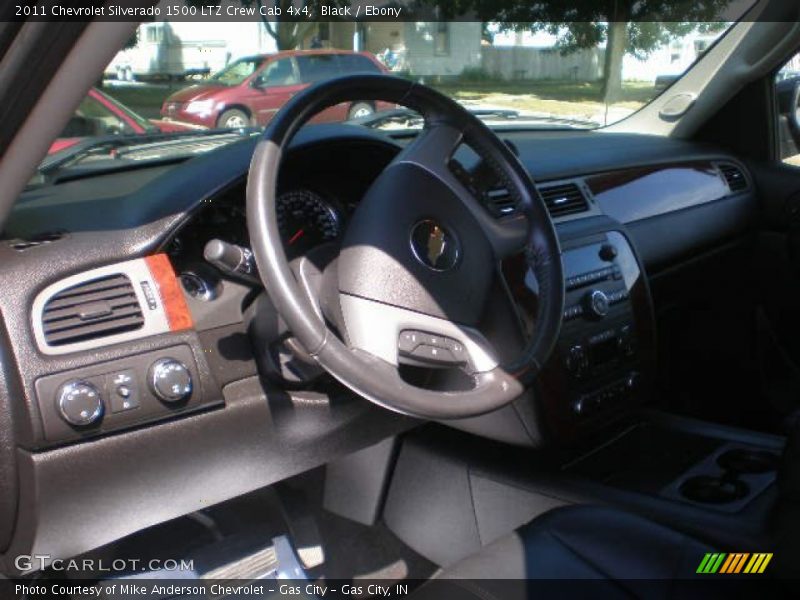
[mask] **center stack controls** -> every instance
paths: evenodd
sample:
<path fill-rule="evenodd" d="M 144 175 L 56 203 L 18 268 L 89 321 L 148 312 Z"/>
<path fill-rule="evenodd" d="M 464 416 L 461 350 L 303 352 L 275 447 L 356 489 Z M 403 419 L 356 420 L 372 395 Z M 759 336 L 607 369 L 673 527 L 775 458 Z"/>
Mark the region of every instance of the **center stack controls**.
<path fill-rule="evenodd" d="M 634 398 L 640 380 L 637 331 L 631 299 L 631 290 L 641 275 L 635 256 L 625 237 L 620 233 L 611 231 L 566 249 L 563 254 L 565 274 L 565 303 L 562 332 L 559 342 L 559 358 L 566 377 L 566 395 L 569 405 L 568 412 L 573 419 L 584 420 L 629 404 Z"/>

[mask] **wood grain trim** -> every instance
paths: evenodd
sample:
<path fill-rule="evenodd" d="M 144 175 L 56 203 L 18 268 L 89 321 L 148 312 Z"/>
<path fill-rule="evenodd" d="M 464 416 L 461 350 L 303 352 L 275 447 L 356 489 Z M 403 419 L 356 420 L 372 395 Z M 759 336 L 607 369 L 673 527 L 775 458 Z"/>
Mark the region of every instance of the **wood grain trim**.
<path fill-rule="evenodd" d="M 157 286 L 171 331 L 185 330 L 193 327 L 193 321 L 177 278 L 167 255 L 162 253 L 145 257 L 147 266 Z"/>
<path fill-rule="evenodd" d="M 663 163 L 655 165 L 629 168 L 602 173 L 587 177 L 586 181 L 594 195 L 600 194 L 646 177 L 656 172 L 673 169 L 681 169 L 698 171 L 714 177 L 720 177 L 714 165 L 709 161 L 683 161 L 685 162 Z"/>

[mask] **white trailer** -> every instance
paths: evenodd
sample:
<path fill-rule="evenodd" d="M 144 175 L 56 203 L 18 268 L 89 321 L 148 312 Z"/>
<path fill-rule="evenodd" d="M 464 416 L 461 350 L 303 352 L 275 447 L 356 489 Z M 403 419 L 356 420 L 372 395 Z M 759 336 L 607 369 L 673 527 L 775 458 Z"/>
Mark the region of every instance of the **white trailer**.
<path fill-rule="evenodd" d="M 138 30 L 138 40 L 134 47 L 120 51 L 105 69 L 105 77 L 114 77 L 120 80 L 182 78 L 197 76 L 201 77 L 220 70 L 232 60 L 242 56 L 274 52 L 276 48 L 274 41 L 260 22 L 241 23 L 152 22 L 141 25 Z"/>

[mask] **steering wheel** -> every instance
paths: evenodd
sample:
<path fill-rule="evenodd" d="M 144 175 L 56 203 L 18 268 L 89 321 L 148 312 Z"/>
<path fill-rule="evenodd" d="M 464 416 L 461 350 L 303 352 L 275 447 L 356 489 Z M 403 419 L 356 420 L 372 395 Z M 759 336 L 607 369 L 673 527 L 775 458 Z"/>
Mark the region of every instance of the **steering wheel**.
<path fill-rule="evenodd" d="M 264 132 L 252 157 L 247 185 L 247 218 L 253 252 L 263 283 L 275 307 L 296 338 L 324 369 L 353 391 L 388 409 L 427 419 L 465 418 L 493 411 L 518 398 L 540 370 L 553 349 L 560 330 L 564 300 L 564 286 L 559 241 L 548 212 L 528 173 L 506 144 L 458 103 L 427 87 L 395 77 L 380 75 L 356 75 L 325 81 L 297 95 L 279 111 Z M 425 127 L 376 178 L 349 220 L 335 267 L 341 320 L 340 338 L 328 327 L 312 298 L 301 289 L 287 260 L 279 233 L 276 215 L 277 179 L 282 156 L 294 134 L 308 119 L 327 107 L 354 100 L 385 101 L 409 107 L 422 115 Z M 523 253 L 536 278 L 539 292 L 535 328 L 519 358 L 501 365 L 493 348 L 478 328 L 501 258 Z M 489 213 L 454 170 L 450 159 L 462 143 L 472 148 L 496 174 L 515 200 L 518 210 L 516 216 L 497 219 Z M 411 385 L 400 373 L 401 362 L 427 365 L 458 365 L 470 378 L 469 390 L 440 391 Z"/>

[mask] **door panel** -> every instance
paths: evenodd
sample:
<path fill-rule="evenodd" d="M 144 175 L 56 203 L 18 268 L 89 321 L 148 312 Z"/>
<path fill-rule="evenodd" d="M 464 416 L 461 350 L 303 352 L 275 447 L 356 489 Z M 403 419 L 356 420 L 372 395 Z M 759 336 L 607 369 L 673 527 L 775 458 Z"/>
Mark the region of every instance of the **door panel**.
<path fill-rule="evenodd" d="M 750 165 L 758 191 L 762 210 L 762 222 L 754 255 L 751 274 L 753 287 L 759 291 L 759 362 L 765 394 L 771 407 L 782 416 L 788 417 L 800 408 L 800 168 L 776 161 L 772 164 Z"/>

